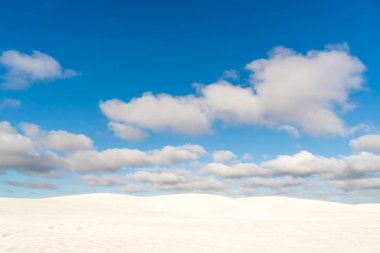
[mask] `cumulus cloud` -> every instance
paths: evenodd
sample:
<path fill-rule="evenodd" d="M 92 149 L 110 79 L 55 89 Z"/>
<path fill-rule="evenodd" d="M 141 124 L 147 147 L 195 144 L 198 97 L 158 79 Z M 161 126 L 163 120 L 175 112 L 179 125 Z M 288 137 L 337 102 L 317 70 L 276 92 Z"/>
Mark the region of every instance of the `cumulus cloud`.
<path fill-rule="evenodd" d="M 177 191 L 200 192 L 216 191 L 225 187 L 222 183 L 213 178 L 204 176 L 187 170 L 174 168 L 175 169 L 157 169 L 153 171 L 145 171 L 147 170 L 133 172 L 123 176 L 112 175 L 100 176 L 86 175 L 81 177 L 81 179 L 86 185 L 93 186 L 122 186 L 122 190 L 129 193 L 134 193 L 146 191 L 147 187 L 154 190 L 167 191 Z"/>
<path fill-rule="evenodd" d="M 5 181 L 0 181 L 0 184 L 4 184 L 12 186 L 27 188 L 33 189 L 46 190 L 56 190 L 58 189 L 57 185 L 46 182 L 30 181 L 21 181 L 7 180 L 3 180 Z"/>
<path fill-rule="evenodd" d="M 92 150 L 86 151 L 79 151 L 69 154 L 65 159 L 64 167 L 70 170 L 77 171 L 115 171 L 124 168 L 139 168 L 151 165 L 170 165 L 181 162 L 199 159 L 206 151 L 201 146 L 195 145 L 184 145 L 182 146 L 166 146 L 158 150 L 142 151 L 134 149 L 108 149 L 101 151 Z"/>
<path fill-rule="evenodd" d="M 292 188 L 291 193 L 297 194 L 295 187 L 301 186 L 303 193 L 315 194 L 304 188 L 311 182 L 317 180 L 318 184 L 327 185 L 325 191 L 330 193 L 340 189 L 353 191 L 357 190 L 376 189 L 380 189 L 377 184 L 380 171 L 380 156 L 376 154 L 368 152 L 362 152 L 345 156 L 327 157 L 313 154 L 307 151 L 302 151 L 292 155 L 279 155 L 275 158 L 256 163 L 251 162 L 247 163 L 237 162 L 226 164 L 213 162 L 204 165 L 201 169 L 201 171 L 214 176 L 225 179 L 228 184 L 227 192 L 240 195 L 258 193 L 258 188 L 265 189 L 264 193 L 270 192 L 274 194 L 281 192 L 288 192 L 287 188 Z"/>
<path fill-rule="evenodd" d="M 275 170 L 280 174 L 288 174 L 298 176 L 304 176 L 319 175 L 325 178 L 345 178 L 360 177 L 366 174 L 380 171 L 380 156 L 369 152 L 363 152 L 356 154 L 346 156 L 332 157 L 317 156 L 307 151 L 302 151 L 293 155 L 280 155 L 274 159 L 265 161 L 260 164 L 261 167 L 269 169 Z"/>
<path fill-rule="evenodd" d="M 346 174 L 352 173 L 363 174 L 376 172 L 380 171 L 380 156 L 369 152 L 362 152 L 357 154 L 346 156 L 342 156 L 341 158 L 346 164 L 346 171 L 345 169 Z"/>
<path fill-rule="evenodd" d="M 236 157 L 235 154 L 230 151 L 226 150 L 217 150 L 219 151 L 214 151 L 212 155 L 213 155 L 213 161 L 219 163 L 223 163 L 228 161 Z"/>
<path fill-rule="evenodd" d="M 176 97 L 164 94 L 155 96 L 149 93 L 145 93 L 142 97 L 134 99 L 128 103 L 115 99 L 110 100 L 100 103 L 100 107 L 103 113 L 109 118 L 117 122 L 122 122 L 135 128 L 137 127 L 143 129 L 149 130 L 154 132 L 171 131 L 178 133 L 190 135 L 196 135 L 210 132 L 210 123 L 204 113 L 200 110 L 198 105 L 199 101 L 194 96 Z M 115 130 L 115 128 L 110 129 Z"/>
<path fill-rule="evenodd" d="M 85 135 L 79 134 L 74 134 L 66 131 L 60 130 L 50 131 L 42 138 L 41 142 L 47 147 L 54 150 L 66 152 L 72 152 L 77 150 L 90 149 L 93 147 L 93 141 Z"/>
<path fill-rule="evenodd" d="M 127 140 L 141 140 L 147 138 L 148 134 L 144 131 L 139 128 L 129 125 L 118 122 L 112 122 L 108 123 L 109 127 L 119 138 Z"/>
<path fill-rule="evenodd" d="M 174 96 L 167 94 L 154 95 L 149 92 L 128 102 L 115 99 L 101 102 L 100 107 L 103 113 L 113 122 L 117 122 L 139 129 L 144 132 L 171 132 L 189 135 L 207 134 L 213 131 L 214 122 L 221 122 L 230 125 L 262 125 L 286 131 L 295 136 L 299 136 L 299 131 L 311 135 L 343 135 L 348 133 L 349 129 L 345 124 L 340 115 L 340 111 L 346 111 L 354 107 L 349 100 L 349 96 L 354 90 L 359 90 L 363 87 L 365 66 L 361 61 L 342 48 L 332 47 L 319 51 L 312 50 L 304 54 L 298 53 L 286 48 L 278 47 L 271 51 L 268 58 L 255 60 L 248 64 L 245 68 L 251 72 L 249 87 L 234 85 L 225 80 L 220 80 L 214 83 L 198 87 L 198 95 Z M 120 136 L 120 130 L 110 128 Z"/>
<path fill-rule="evenodd" d="M 337 187 L 335 188 L 340 188 L 347 191 L 363 190 L 372 189 L 380 189 L 380 178 L 378 177 L 374 177 L 370 178 L 361 178 L 349 180 L 339 180 L 333 181 L 331 182 L 332 186 Z"/>
<path fill-rule="evenodd" d="M 272 171 L 270 170 L 265 169 L 254 163 L 239 163 L 232 165 L 227 165 L 220 163 L 214 163 L 216 162 L 207 164 L 203 167 L 203 171 L 209 173 L 222 177 L 227 178 L 235 178 L 255 176 L 268 176 L 272 174 Z"/>
<path fill-rule="evenodd" d="M 351 140 L 349 144 L 352 150 L 353 149 L 355 151 L 365 151 L 380 152 L 380 135 L 365 135 L 355 139 Z"/>
<path fill-rule="evenodd" d="M 42 145 L 48 149 L 65 152 L 72 152 L 80 150 L 93 149 L 93 141 L 88 137 L 82 134 L 74 134 L 66 131 L 60 130 L 47 131 L 41 130 L 38 125 L 27 123 L 25 123 L 20 125 L 26 136 L 27 136 L 35 141 L 35 143 Z"/>
<path fill-rule="evenodd" d="M 8 122 L 0 122 L 0 172 L 15 170 L 30 175 L 45 176 L 55 176 L 60 172 L 70 171 L 88 174 L 80 178 L 83 183 L 89 186 L 118 186 L 123 191 L 133 193 L 148 191 L 153 192 L 211 192 L 242 194 L 270 194 L 284 193 L 295 194 L 302 189 L 304 194 L 308 191 L 306 187 L 313 181 L 326 186 L 325 192 L 349 192 L 366 191 L 379 189 L 378 180 L 380 173 L 380 154 L 368 152 L 360 152 L 344 155 L 330 157 L 314 154 L 305 150 L 291 155 L 280 155 L 271 159 L 265 159 L 260 162 L 242 162 L 231 152 L 227 150 L 218 150 L 212 153 L 212 157 L 204 155 L 208 152 L 200 145 L 165 146 L 159 149 L 145 150 L 122 148 L 111 148 L 103 150 L 98 150 L 93 147 L 93 143 L 75 148 L 57 148 L 49 135 L 64 132 L 62 139 L 77 139 L 78 135 L 60 130 L 49 131 L 41 129 L 38 125 L 30 124 L 23 124 L 18 128 L 14 127 Z M 0 181 L 9 185 L 33 188 L 55 188 L 49 185 L 30 183 Z M 98 172 L 107 173 L 99 176 Z M 66 142 L 57 141 L 62 145 Z M 182 169 L 175 167 L 180 165 Z M 120 175 L 121 169 L 124 174 Z"/>
<path fill-rule="evenodd" d="M 0 101 L 0 109 L 9 108 L 19 108 L 21 105 L 21 101 L 16 99 L 5 98 Z"/>
<path fill-rule="evenodd" d="M 261 177 L 263 178 L 268 177 L 279 177 L 288 175 L 294 177 L 302 177 L 319 176 L 325 178 L 346 178 L 358 176 L 368 173 L 380 171 L 380 167 L 378 161 L 380 157 L 374 154 L 364 152 L 357 154 L 347 156 L 331 157 L 317 156 L 305 150 L 292 155 L 279 155 L 273 159 L 265 160 L 258 164 L 250 162 L 248 163 L 237 162 L 230 164 L 217 163 L 215 162 L 206 164 L 202 169 L 205 172 L 210 173 L 225 178 Z"/>
<path fill-rule="evenodd" d="M 244 180 L 242 185 L 246 187 L 269 187 L 273 188 L 281 187 L 298 186 L 306 182 L 307 181 L 306 179 L 289 176 L 284 177 L 270 178 L 252 177 L 245 180 Z"/>
<path fill-rule="evenodd" d="M 91 186 L 119 186 L 127 188 L 126 192 L 155 192 L 159 191 L 176 192 L 195 192 L 222 193 L 242 196 L 247 195 L 255 195 L 282 194 L 298 196 L 306 195 L 321 198 L 331 193 L 337 194 L 343 190 L 348 192 L 375 189 L 380 189 L 378 177 L 380 172 L 380 156 L 366 152 L 346 156 L 330 157 L 317 156 L 307 151 L 302 151 L 293 155 L 281 155 L 273 159 L 264 161 L 260 163 L 242 163 L 237 161 L 228 165 L 221 163 L 209 163 L 195 170 L 171 168 L 150 170 L 138 170 L 134 172 L 129 172 L 122 176 L 117 175 L 97 176 L 87 175 L 82 177 L 82 181 Z M 323 188 L 323 194 L 309 187 L 316 184 Z"/>
<path fill-rule="evenodd" d="M 141 171 L 128 175 L 128 179 L 134 182 L 149 184 L 158 190 L 171 191 L 201 192 L 217 191 L 225 188 L 225 185 L 221 182 L 213 178 L 209 177 L 205 177 L 191 172 L 183 169 L 172 169 L 170 170 L 157 170 L 152 172 L 150 171 Z"/>
<path fill-rule="evenodd" d="M 215 83 L 205 86 L 200 91 L 203 96 L 201 99 L 205 107 L 205 112 L 209 117 L 209 121 L 220 120 L 228 124 L 255 124 L 264 123 L 261 113 L 260 105 L 255 94 L 253 89 L 234 85 L 226 81 L 220 81 Z"/>
<path fill-rule="evenodd" d="M 321 156 L 316 156 L 311 153 L 307 151 L 302 151 L 293 155 L 280 155 L 276 158 L 271 160 L 265 161 L 260 165 L 265 168 L 270 168 L 286 174 L 286 173 L 294 175 L 303 176 L 309 176 L 315 174 L 329 173 L 338 172 L 342 172 L 346 165 L 344 161 L 340 159 L 334 158 L 328 158 Z"/>
<path fill-rule="evenodd" d="M 176 146 L 166 146 L 159 150 L 148 151 L 148 155 L 149 155 L 152 162 L 156 164 L 172 164 L 183 161 L 192 160 L 196 160 L 205 154 L 206 154 L 206 150 L 202 146 L 198 145 L 186 144 L 188 145 Z"/>
<path fill-rule="evenodd" d="M 338 50 L 334 48 L 321 51 L 310 51 L 303 55 L 286 48 L 278 47 L 271 52 L 269 59 L 264 59 L 256 60 L 247 65 L 247 69 L 252 71 L 251 82 L 260 98 L 260 102 L 269 120 L 294 124 L 299 127 L 305 132 L 312 135 L 331 134 L 336 134 L 343 135 L 345 131 L 344 123 L 334 110 L 335 107 L 346 108 L 352 107 L 348 101 L 348 95 L 354 90 L 360 89 L 364 81 L 362 75 L 366 67 L 357 58 L 352 56 L 346 51 Z"/>
<path fill-rule="evenodd" d="M 85 175 L 81 177 L 81 181 L 90 186 L 110 186 L 121 185 L 125 184 L 125 178 L 121 177 L 113 176 L 102 176 L 98 177 L 91 175 Z"/>
<path fill-rule="evenodd" d="M 101 151 L 94 149 L 92 140 L 85 136 L 80 134 L 74 134 L 66 131 L 60 130 L 47 131 L 41 130 L 39 126 L 34 124 L 21 124 L 21 128 L 24 134 L 19 133 L 9 122 L 0 122 L 0 169 L 14 169 L 29 173 L 44 173 L 49 176 L 55 168 L 84 172 L 95 171 L 116 171 L 123 168 L 138 168 L 147 166 L 170 165 L 187 161 L 193 161 L 198 159 L 206 153 L 205 149 L 198 145 L 166 146 L 160 149 L 144 151 L 135 149 L 119 148 L 101 150 Z M 55 152 L 60 150 L 60 154 Z"/>
<path fill-rule="evenodd" d="M 78 74 L 75 71 L 63 68 L 57 60 L 47 54 L 37 51 L 33 51 L 32 54 L 28 55 L 15 50 L 9 50 L 3 52 L 0 57 L 0 65 L 6 69 L 6 72 L 3 78 L 4 82 L 3 86 L 8 89 L 27 89 L 31 84 L 41 82 L 47 82 L 58 79 L 70 78 Z"/>
<path fill-rule="evenodd" d="M 141 193 L 146 191 L 146 188 L 142 187 L 144 186 L 138 185 L 126 185 L 122 187 L 122 191 L 126 193 L 132 194 L 135 193 Z"/>
<path fill-rule="evenodd" d="M 144 183 L 161 184 L 174 184 L 186 182 L 190 173 L 183 170 L 175 169 L 168 171 L 158 171 L 154 172 L 146 171 L 142 171 L 136 172 L 128 176 L 129 179 L 133 181 Z"/>
<path fill-rule="evenodd" d="M 126 193 L 139 193 L 144 192 L 148 189 L 141 185 L 131 184 L 130 180 L 129 182 L 126 176 L 106 175 L 99 176 L 89 175 L 85 175 L 81 177 L 81 181 L 85 183 L 86 185 L 95 187 L 99 186 L 108 187 L 116 186 L 120 186 L 122 191 Z"/>
<path fill-rule="evenodd" d="M 14 169 L 25 172 L 34 173 L 47 173 L 54 169 L 55 167 L 60 161 L 59 157 L 50 151 L 41 151 L 38 147 L 31 139 L 18 133 L 16 129 L 13 128 L 9 122 L 0 122 L 0 169 Z"/>

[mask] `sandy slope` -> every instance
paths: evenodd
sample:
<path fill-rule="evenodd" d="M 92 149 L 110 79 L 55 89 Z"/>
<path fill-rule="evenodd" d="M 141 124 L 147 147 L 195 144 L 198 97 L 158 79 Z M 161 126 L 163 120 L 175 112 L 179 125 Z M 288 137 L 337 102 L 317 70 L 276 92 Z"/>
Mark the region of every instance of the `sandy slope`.
<path fill-rule="evenodd" d="M 59 253 L 84 252 L 88 253 L 141 252 L 177 252 L 212 253 L 225 252 L 274 253 L 281 252 L 298 253 L 323 252 L 346 253 L 380 253 L 380 205 L 349 205 L 320 201 L 295 199 L 276 197 L 265 197 L 234 199 L 214 195 L 192 194 L 183 194 L 152 197 L 138 197 L 110 194 L 90 194 L 84 195 L 33 200 L 0 198 L 0 252 L 14 252 L 31 253 L 36 252 Z"/>

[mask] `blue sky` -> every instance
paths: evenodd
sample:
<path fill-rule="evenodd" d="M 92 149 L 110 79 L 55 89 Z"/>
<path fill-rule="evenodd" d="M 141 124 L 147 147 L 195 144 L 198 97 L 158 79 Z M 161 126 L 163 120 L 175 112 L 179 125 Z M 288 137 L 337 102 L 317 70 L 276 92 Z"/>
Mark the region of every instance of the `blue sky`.
<path fill-rule="evenodd" d="M 27 155 L 19 153 L 18 161 L 0 163 L 0 195 L 13 197 L 37 197 L 97 191 L 104 191 L 149 194 L 196 191 L 233 195 L 283 194 L 348 201 L 378 201 L 378 170 L 363 164 L 378 159 L 378 128 L 380 121 L 378 114 L 380 92 L 378 67 L 380 36 L 377 25 L 380 21 L 380 4 L 376 1 L 225 1 L 61 1 L 11 1 L 2 3 L 0 10 L 2 65 L 0 71 L 2 79 L 0 118 L 2 122 L 8 122 L 18 137 L 28 139 L 42 159 L 48 159 L 42 155 L 52 151 L 61 161 L 53 164 L 51 170 L 58 174 L 54 177 L 40 174 L 19 161 Z M 108 149 L 137 149 L 141 151 L 160 150 L 166 146 L 181 147 L 187 144 L 197 145 L 205 150 L 200 152 L 184 148 L 190 157 L 173 158 L 171 162 L 158 162 L 162 157 L 137 166 L 121 162 L 119 167 L 93 169 L 89 164 L 79 166 L 67 165 L 70 155 L 76 152 L 102 152 Z M 320 68 L 317 63 L 305 70 L 302 63 L 284 70 L 294 82 L 285 82 L 287 75 L 279 76 L 279 87 L 290 85 L 283 105 L 276 105 L 271 80 L 277 80 L 276 71 L 265 64 L 263 71 L 247 69 L 246 65 L 261 58 L 275 64 L 286 50 L 275 53 L 272 49 L 278 47 L 293 49 L 289 59 L 300 57 L 307 62 L 312 49 L 333 57 L 336 53 L 348 58 L 335 61 L 335 57 L 320 63 L 342 66 L 337 71 Z M 205 97 L 206 88 L 213 83 L 236 87 L 255 92 L 255 84 L 250 75 L 268 72 L 271 77 L 263 82 L 271 95 L 261 99 L 264 109 L 257 111 L 251 103 L 236 106 L 226 93 L 216 99 L 232 112 L 222 112 Z M 195 114 L 187 115 L 187 108 L 178 107 L 175 114 L 159 99 L 157 113 L 148 114 L 145 110 L 152 111 L 145 100 L 125 111 L 133 98 L 138 101 L 147 92 L 166 95 L 191 107 Z M 337 127 L 329 124 L 324 116 L 314 123 L 305 119 L 309 107 L 302 104 L 293 108 L 290 101 L 315 101 L 309 108 L 326 109 L 344 124 L 343 130 L 314 130 Z M 80 146 L 73 149 L 52 147 L 50 130 L 86 136 L 92 144 L 73 141 Z M 238 163 L 253 166 L 273 172 L 271 176 L 259 176 L 253 172 L 247 176 L 225 177 L 220 174 L 222 164 L 233 171 Z M 316 165 L 319 158 L 340 159 L 347 171 L 338 176 L 333 176 Z M 272 164 L 285 154 L 294 159 L 289 161 L 290 171 Z M 118 99 L 122 105 L 107 112 L 100 108 L 100 103 Z M 233 153 L 228 160 L 215 160 L 213 152 L 225 149 Z M 362 157 L 357 168 L 345 160 L 349 157 L 370 154 L 375 157 Z M 33 137 L 24 130 L 26 124 L 37 124 L 41 130 Z M 307 97 L 301 94 L 304 80 L 313 84 Z M 205 116 L 208 130 L 201 131 L 197 115 Z M 129 134 L 123 136 L 108 124 L 116 123 Z M 297 111 L 295 116 L 291 111 L 278 111 L 285 104 Z M 9 150 L 3 138 L 4 152 L 0 157 L 9 157 Z M 362 78 L 358 84 L 348 84 L 353 76 Z M 175 182 L 159 181 L 166 176 L 177 178 Z M 26 82 L 25 87 L 15 87 L 20 78 Z M 297 154 L 304 155 L 302 162 L 294 161 Z M 334 164 L 329 163 L 326 170 L 337 170 Z M 306 165 L 311 173 L 299 173 Z M 344 183 L 359 186 L 354 189 L 346 187 Z M 33 55 L 33 49 L 41 52 L 43 56 Z M 252 156 L 251 160 L 241 158 L 248 153 Z M 294 182 L 289 187 L 284 179 Z M 198 187 L 209 183 L 212 187 Z M 189 96 L 198 98 L 189 102 Z M 123 115 L 114 117 L 115 111 Z M 279 67 L 287 68 L 286 62 Z M 316 193 L 318 187 L 325 189 Z M 256 180 L 267 180 L 263 184 Z M 198 108 L 198 103 L 206 103 Z M 254 119 L 257 112 L 259 119 Z"/>

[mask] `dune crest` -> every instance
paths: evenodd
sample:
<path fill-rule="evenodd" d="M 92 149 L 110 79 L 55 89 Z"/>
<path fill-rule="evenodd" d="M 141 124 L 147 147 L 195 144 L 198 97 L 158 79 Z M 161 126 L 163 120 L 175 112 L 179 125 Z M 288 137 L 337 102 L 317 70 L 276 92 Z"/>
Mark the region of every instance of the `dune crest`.
<path fill-rule="evenodd" d="M 380 252 L 380 204 L 353 205 L 314 200 L 274 197 L 227 198 L 223 196 L 203 194 L 180 194 L 145 197 L 141 197 L 113 194 L 99 193 L 41 199 L 20 199 L 0 198 L 0 252 L 44 252 L 48 253 L 63 252 L 134 252 L 138 253 L 147 252 L 213 252 L 217 253 L 238 252 L 282 252 L 346 252 Z"/>

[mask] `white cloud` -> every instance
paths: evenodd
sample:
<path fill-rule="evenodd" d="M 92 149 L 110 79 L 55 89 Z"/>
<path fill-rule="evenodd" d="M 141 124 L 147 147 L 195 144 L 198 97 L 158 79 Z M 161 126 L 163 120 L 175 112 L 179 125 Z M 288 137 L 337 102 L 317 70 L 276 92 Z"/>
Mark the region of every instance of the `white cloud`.
<path fill-rule="evenodd" d="M 360 177 L 366 174 L 380 171 L 380 156 L 372 153 L 364 152 L 347 156 L 331 157 L 316 156 L 309 152 L 306 151 L 302 151 L 293 155 L 280 155 L 276 158 L 271 160 L 265 161 L 260 164 L 261 167 L 278 171 L 281 174 L 288 174 L 298 176 L 306 176 L 319 175 L 324 178 L 345 178 Z"/>
<path fill-rule="evenodd" d="M 355 139 L 351 140 L 349 144 L 351 148 L 355 151 L 365 151 L 380 152 L 380 135 L 365 135 Z"/>
<path fill-rule="evenodd" d="M 147 191 L 147 189 L 140 185 L 126 185 L 122 187 L 122 191 L 126 193 L 132 194 L 135 193 L 141 193 Z"/>
<path fill-rule="evenodd" d="M 81 181 L 90 186 L 119 186 L 124 192 L 155 192 L 159 191 L 176 192 L 211 192 L 243 194 L 252 194 L 252 187 L 259 194 L 308 194 L 307 187 L 311 182 L 325 187 L 325 195 L 329 193 L 368 191 L 372 189 L 379 189 L 378 180 L 380 173 L 380 155 L 368 152 L 361 152 L 343 156 L 328 157 L 314 154 L 307 151 L 303 151 L 290 155 L 280 155 L 272 159 L 267 159 L 259 163 L 237 161 L 234 154 L 226 150 L 215 151 L 212 158 L 220 162 L 208 162 L 203 159 L 209 159 L 204 148 L 198 145 L 168 146 L 158 149 L 144 151 L 135 149 L 121 148 L 112 148 L 104 150 L 96 150 L 91 142 L 91 146 L 67 149 L 60 146 L 59 151 L 66 150 L 56 153 L 57 147 L 46 141 L 48 135 L 63 132 L 68 135 L 67 140 L 71 136 L 79 136 L 62 130 L 48 131 L 41 130 L 38 125 L 28 124 L 21 124 L 21 133 L 8 122 L 0 122 L 0 172 L 14 170 L 31 175 L 40 176 L 55 176 L 62 171 L 83 172 L 114 172 L 124 169 L 125 174 L 87 175 L 81 176 Z M 13 186 L 37 188 L 54 188 L 54 186 L 39 184 L 26 184 L 16 181 Z M 179 163 L 187 169 L 177 169 L 172 166 Z"/>
<path fill-rule="evenodd" d="M 25 172 L 40 174 L 47 173 L 54 169 L 61 159 L 52 152 L 39 150 L 38 146 L 29 138 L 20 134 L 11 126 L 9 122 L 0 122 L 0 169 L 13 169 Z"/>
<path fill-rule="evenodd" d="M 85 175 L 81 177 L 81 181 L 90 186 L 110 186 L 121 185 L 125 184 L 125 178 L 117 176 L 104 176 L 98 177 L 91 175 Z"/>
<path fill-rule="evenodd" d="M 175 169 L 167 171 L 160 170 L 162 171 L 149 172 L 151 171 L 140 171 L 129 175 L 128 178 L 129 179 L 133 181 L 142 183 L 163 184 L 176 184 L 185 182 L 189 180 L 188 177 L 190 173 L 183 170 L 178 169 Z"/>
<path fill-rule="evenodd" d="M 33 51 L 31 55 L 25 54 L 15 50 L 7 50 L 9 51 L 4 51 L 0 57 L 0 65 L 4 67 L 6 71 L 4 78 L 5 82 L 4 87 L 8 89 L 27 89 L 31 84 L 39 82 L 46 82 L 58 79 L 70 78 L 78 74 L 75 71 L 62 68 L 59 62 L 52 57 L 44 53 L 37 51 Z"/>
<path fill-rule="evenodd" d="M 54 150 L 66 152 L 72 152 L 77 150 L 90 149 L 92 148 L 93 144 L 92 140 L 86 136 L 81 134 L 74 134 L 66 131 L 60 130 L 50 131 L 42 138 L 41 143 L 47 147 Z"/>
<path fill-rule="evenodd" d="M 212 155 L 213 157 L 213 161 L 219 163 L 223 163 L 228 161 L 236 157 L 235 154 L 230 151 L 226 150 L 217 150 L 219 151 L 214 151 Z"/>
<path fill-rule="evenodd" d="M 119 138 L 127 140 L 141 140 L 147 138 L 148 134 L 139 128 L 121 123 L 117 122 L 111 122 L 107 125 L 109 125 L 109 127 Z"/>
<path fill-rule="evenodd" d="M 220 80 L 214 83 L 198 87 L 198 95 L 179 96 L 175 97 L 168 94 L 155 95 L 147 93 L 140 97 L 127 102 L 114 99 L 100 103 L 101 110 L 112 121 L 120 122 L 146 132 L 163 132 L 167 131 L 189 135 L 207 134 L 211 132 L 215 121 L 230 125 L 262 125 L 286 131 L 297 137 L 300 129 L 303 133 L 314 135 L 346 135 L 350 130 L 345 124 L 338 112 L 346 111 L 354 107 L 348 100 L 350 94 L 355 90 L 360 90 L 364 82 L 363 74 L 366 67 L 355 57 L 340 48 L 334 47 L 319 51 L 311 50 L 304 55 L 285 48 L 278 47 L 271 52 L 268 58 L 255 60 L 245 67 L 251 72 L 249 87 L 234 85 L 224 80 Z"/>
<path fill-rule="evenodd" d="M 21 105 L 21 101 L 16 99 L 4 98 L 0 103 L 0 109 L 7 108 L 19 108 Z"/>
<path fill-rule="evenodd" d="M 351 106 L 348 101 L 348 96 L 350 92 L 361 88 L 364 81 L 362 75 L 366 67 L 356 58 L 350 55 L 347 51 L 343 51 L 334 49 L 328 49 L 321 51 L 309 51 L 306 55 L 302 55 L 286 48 L 278 47 L 271 52 L 269 59 L 264 59 L 256 60 L 247 65 L 247 69 L 252 71 L 251 82 L 257 92 L 262 107 L 269 120 L 296 125 L 302 128 L 304 132 L 314 135 L 329 134 L 336 134 L 343 135 L 346 131 L 344 123 L 334 111 L 334 107 L 347 108 Z"/>
<path fill-rule="evenodd" d="M 334 158 L 328 158 L 320 156 L 316 156 L 311 153 L 307 151 L 302 151 L 293 155 L 280 155 L 274 159 L 262 162 L 260 166 L 267 168 L 274 169 L 282 173 L 288 173 L 294 175 L 305 176 L 309 176 L 314 174 L 331 173 L 339 173 L 343 171 L 346 165 L 344 161 L 340 159 Z"/>
<path fill-rule="evenodd" d="M 361 178 L 349 180 L 340 180 L 332 181 L 331 184 L 335 187 L 340 188 L 344 190 L 351 191 L 357 190 L 376 189 L 380 189 L 380 178 L 378 177 L 373 177 L 371 178 Z"/>
<path fill-rule="evenodd" d="M 159 190 L 168 191 L 202 192 L 217 191 L 225 188 L 225 185 L 219 181 L 213 178 L 207 177 L 202 176 L 183 169 L 172 169 L 170 170 L 157 170 L 152 172 L 148 171 L 141 171 L 128 175 L 128 179 L 134 182 L 149 184 L 155 188 Z"/>
<path fill-rule="evenodd" d="M 241 184 L 244 188 L 250 185 L 273 188 L 274 187 L 296 186 L 308 182 L 313 178 L 317 178 L 322 182 L 334 182 L 341 180 L 349 181 L 361 179 L 368 178 L 375 177 L 380 171 L 380 156 L 369 152 L 363 152 L 346 156 L 330 157 L 318 156 L 306 151 L 302 151 L 292 155 L 280 155 L 273 159 L 265 160 L 258 164 L 254 163 L 238 163 L 230 165 L 219 163 L 210 163 L 203 166 L 202 171 L 220 177 L 227 179 L 233 179 L 235 183 Z M 370 188 L 375 188 L 372 184 Z"/>
<path fill-rule="evenodd" d="M 290 125 L 282 125 L 277 128 L 281 131 L 284 131 L 290 134 L 291 136 L 296 138 L 300 136 L 300 134 L 297 128 Z"/>
<path fill-rule="evenodd" d="M 206 107 L 205 111 L 209 117 L 209 121 L 220 120 L 228 124 L 232 124 L 236 125 L 243 124 L 256 124 L 265 123 L 261 113 L 262 109 L 256 96 L 253 89 L 233 85 L 225 81 L 219 81 L 219 82 L 204 86 L 201 91 L 203 103 Z"/>
<path fill-rule="evenodd" d="M 312 177 L 316 177 L 325 182 L 331 182 L 334 187 L 341 189 L 344 188 L 335 182 L 340 182 L 364 178 L 380 171 L 379 163 L 380 157 L 374 154 L 369 153 L 365 153 L 329 158 L 321 156 L 316 156 L 306 151 L 303 151 L 290 156 L 281 155 L 274 159 L 265 161 L 259 164 L 251 163 L 237 163 L 229 165 L 221 163 L 211 163 L 203 165 L 199 169 L 194 171 L 181 169 L 157 169 L 153 171 L 140 170 L 123 176 L 114 175 L 97 177 L 90 175 L 82 177 L 82 181 L 91 186 L 112 186 L 119 185 L 123 186 L 128 185 L 135 186 L 140 189 L 144 185 L 150 185 L 143 191 L 153 191 L 157 190 L 162 191 L 187 192 L 213 192 L 222 190 L 227 193 L 232 192 L 236 187 L 241 188 L 240 193 L 252 194 L 252 188 L 261 188 L 260 192 L 263 194 L 272 192 L 274 194 L 289 192 L 285 188 L 301 186 L 306 186 Z M 138 166 L 154 161 L 154 165 L 158 165 L 167 159 L 161 159 L 151 158 L 157 155 L 161 156 L 166 153 L 164 149 L 153 151 L 147 151 L 145 154 L 153 155 L 150 159 L 146 156 Z M 217 180 L 214 176 L 225 179 L 223 183 Z M 297 193 L 296 188 L 291 193 Z M 372 184 L 370 187 L 375 188 Z M 110 159 L 104 159 L 110 161 Z"/>
<path fill-rule="evenodd" d="M 70 170 L 77 171 L 116 171 L 122 168 L 139 168 L 151 165 L 172 165 L 181 162 L 199 159 L 206 151 L 201 146 L 195 145 L 184 145 L 182 146 L 166 146 L 158 150 L 143 151 L 132 149 L 107 149 L 102 151 L 90 150 L 87 151 L 83 150 L 68 154 L 66 158 L 64 167 Z"/>
<path fill-rule="evenodd" d="M 39 125 L 30 123 L 21 123 L 20 126 L 25 135 L 31 138 L 37 137 L 41 134 L 41 130 Z"/>
<path fill-rule="evenodd" d="M 0 181 L 0 184 L 4 184 L 12 186 L 27 188 L 33 189 L 46 190 L 56 190 L 58 189 L 57 185 L 46 182 L 32 181 L 21 181 L 7 180 L 3 180 L 5 181 Z"/>
<path fill-rule="evenodd" d="M 376 172 L 380 171 L 380 156 L 372 153 L 366 152 L 362 152 L 360 153 L 343 157 L 340 158 L 345 161 L 346 165 L 346 173 L 357 173 L 361 174 L 366 173 Z"/>
<path fill-rule="evenodd" d="M 41 130 L 38 125 L 25 123 L 20 126 L 24 133 L 24 135 L 20 133 L 7 122 L 0 122 L 0 169 L 14 169 L 28 173 L 43 173 L 48 176 L 53 176 L 52 171 L 59 168 L 74 171 L 88 172 L 91 171 L 116 171 L 123 168 L 138 168 L 148 166 L 152 166 L 165 165 L 169 166 L 178 163 L 197 160 L 206 153 L 205 149 L 198 145 L 166 146 L 161 149 L 143 151 L 134 149 L 120 148 L 108 149 L 99 151 L 94 149 L 92 140 L 85 136 L 80 134 L 75 134 L 61 130 L 47 131 Z M 63 153 L 58 154 L 54 151 L 60 151 Z"/>
<path fill-rule="evenodd" d="M 159 150 L 147 151 L 153 164 L 172 164 L 183 161 L 192 160 L 197 160 L 206 153 L 205 149 L 201 146 L 197 145 L 186 144 L 188 145 L 176 146 L 166 146 Z"/>
<path fill-rule="evenodd" d="M 284 176 L 286 177 L 271 178 L 267 178 L 253 177 L 246 179 L 242 182 L 245 187 L 275 187 L 273 188 L 282 187 L 299 186 L 307 181 L 306 179 L 293 177 L 289 176 Z"/>
<path fill-rule="evenodd" d="M 75 171 L 81 171 L 85 172 L 94 171 L 116 171 L 124 167 L 142 167 L 148 165 L 149 163 L 148 155 L 140 150 L 124 149 L 107 149 L 102 151 L 91 150 L 87 151 L 78 151 L 67 156 L 65 162 L 65 168 Z"/>
<path fill-rule="evenodd" d="M 160 132 L 169 130 L 178 133 L 192 135 L 196 135 L 210 132 L 210 125 L 205 115 L 200 109 L 198 105 L 198 101 L 194 96 L 180 97 L 174 97 L 164 94 L 155 96 L 148 93 L 139 98 L 133 99 L 129 103 L 125 103 L 119 100 L 114 99 L 103 102 L 100 103 L 101 110 L 106 116 L 114 121 L 118 121 L 126 123 L 128 125 L 156 132 Z"/>
<path fill-rule="evenodd" d="M 38 125 L 27 123 L 21 124 L 21 126 L 26 136 L 31 138 L 37 143 L 49 149 L 65 152 L 72 152 L 80 150 L 93 149 L 93 141 L 88 137 L 82 134 L 74 134 L 66 131 L 60 130 L 47 131 L 41 130 Z"/>
<path fill-rule="evenodd" d="M 204 171 L 208 173 L 214 174 L 221 177 L 228 178 L 250 177 L 251 176 L 268 176 L 272 174 L 272 171 L 270 170 L 265 169 L 254 163 L 239 163 L 232 165 L 227 165 L 220 163 L 208 163 L 210 164 L 206 164 L 203 168 L 203 172 Z"/>

